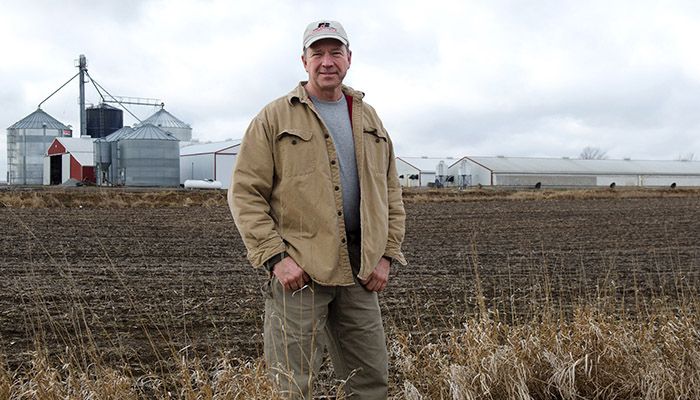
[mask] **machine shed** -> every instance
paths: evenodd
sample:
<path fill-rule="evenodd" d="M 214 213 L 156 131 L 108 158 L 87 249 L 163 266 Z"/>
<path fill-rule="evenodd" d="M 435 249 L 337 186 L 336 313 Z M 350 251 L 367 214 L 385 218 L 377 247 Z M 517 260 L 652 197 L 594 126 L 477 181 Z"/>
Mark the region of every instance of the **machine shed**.
<path fill-rule="evenodd" d="M 692 161 L 613 160 L 588 160 L 564 158 L 545 158 L 499 157 L 464 157 L 448 167 L 448 174 L 459 181 L 463 176 L 469 185 L 506 186 L 592 187 L 599 186 L 700 186 L 700 162 Z"/>
<path fill-rule="evenodd" d="M 240 149 L 241 140 L 228 140 L 226 141 L 197 144 L 186 146 L 180 148 L 180 182 L 183 183 L 187 180 L 200 180 L 211 179 L 221 182 L 223 188 L 228 188 L 231 182 L 232 174 L 238 153 Z"/>
<path fill-rule="evenodd" d="M 451 157 L 440 158 L 430 157 L 396 157 L 396 164 L 397 172 L 402 186 L 407 187 L 424 187 L 433 186 L 437 184 L 442 185 L 449 184 L 447 173 L 448 166 L 453 164 L 455 159 Z"/>
<path fill-rule="evenodd" d="M 63 184 L 72 179 L 77 182 L 90 183 L 95 183 L 95 176 L 93 139 L 87 138 L 58 137 L 53 140 L 48 149 L 44 158 L 43 185 L 56 185 Z"/>

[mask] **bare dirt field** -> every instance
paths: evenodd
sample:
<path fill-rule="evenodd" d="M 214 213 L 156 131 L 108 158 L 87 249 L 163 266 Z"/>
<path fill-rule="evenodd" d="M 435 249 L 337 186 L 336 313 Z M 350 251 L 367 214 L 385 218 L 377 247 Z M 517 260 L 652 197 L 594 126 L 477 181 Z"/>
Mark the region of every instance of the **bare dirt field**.
<path fill-rule="evenodd" d="M 126 362 L 144 370 L 158 369 L 158 362 L 178 352 L 213 358 L 226 351 L 238 357 L 256 357 L 261 353 L 262 297 L 259 289 L 266 279 L 263 272 L 251 268 L 245 259 L 245 250 L 223 198 L 225 194 L 201 194 L 179 191 L 170 194 L 170 205 L 148 204 L 147 194 L 130 194 L 142 201 L 133 208 L 130 202 L 99 206 L 76 192 L 55 194 L 59 200 L 36 206 L 13 207 L 7 199 L 0 207 L 0 348 L 11 368 L 20 368 L 39 338 L 50 353 L 59 353 L 68 347 L 97 350 L 102 357 Z M 539 198 L 496 196 L 473 197 L 466 201 L 423 201 L 423 193 L 407 193 L 407 232 L 404 248 L 410 266 L 393 268 L 390 285 L 380 297 L 387 326 L 424 333 L 459 325 L 465 316 L 485 311 L 497 319 L 510 323 L 547 308 L 563 313 L 578 303 L 603 302 L 609 298 L 624 299 L 625 311 L 637 315 L 664 297 L 679 301 L 697 294 L 700 283 L 700 194 L 668 195 L 660 192 L 652 195 L 558 196 Z M 99 192 L 99 198 L 114 198 L 119 192 Z M 39 199 L 51 192 L 31 194 Z"/>

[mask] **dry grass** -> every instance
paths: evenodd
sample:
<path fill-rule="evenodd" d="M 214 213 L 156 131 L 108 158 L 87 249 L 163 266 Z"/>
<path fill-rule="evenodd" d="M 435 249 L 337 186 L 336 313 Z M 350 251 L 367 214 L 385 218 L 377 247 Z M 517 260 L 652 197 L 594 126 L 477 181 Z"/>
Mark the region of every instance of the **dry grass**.
<path fill-rule="evenodd" d="M 503 399 L 700 399 L 700 337 L 697 305 L 679 312 L 659 311 L 646 320 L 623 320 L 590 308 L 578 308 L 572 321 L 534 319 L 530 324 L 512 326 L 487 319 L 474 318 L 465 322 L 463 328 L 437 339 L 398 332 L 392 341 L 391 352 L 403 377 L 406 398 Z"/>
<path fill-rule="evenodd" d="M 43 188 L 25 189 L 19 188 L 7 189 L 0 191 L 0 207 L 25 208 L 78 208 L 87 207 L 110 208 L 146 208 L 202 206 L 208 208 L 226 205 L 226 191 L 219 190 L 149 189 L 145 190 L 122 188 L 108 188 L 82 187 L 80 188 Z"/>
<path fill-rule="evenodd" d="M 614 189 L 604 188 L 558 189 L 519 189 L 495 188 L 484 187 L 480 188 L 472 188 L 461 190 L 449 188 L 437 189 L 427 189 L 403 188 L 403 201 L 408 203 L 419 202 L 455 202 L 497 200 L 536 200 L 559 199 L 592 199 L 625 198 L 673 197 L 700 196 L 700 188 L 678 188 L 674 189 L 658 188 L 618 188 Z"/>
<path fill-rule="evenodd" d="M 179 369 L 171 374 L 152 372 L 136 376 L 131 368 L 127 366 L 112 368 L 99 361 L 89 364 L 87 368 L 73 362 L 64 362 L 49 356 L 43 350 L 37 350 L 32 355 L 32 362 L 28 369 L 11 373 L 5 368 L 0 368 L 0 399 L 136 399 L 147 398 L 170 399 L 274 399 L 280 398 L 265 377 L 264 367 L 260 361 L 244 361 L 225 357 L 209 369 L 205 370 L 200 359 L 179 359 Z"/>
<path fill-rule="evenodd" d="M 526 324 L 510 325 L 488 318 L 474 317 L 466 319 L 462 326 L 442 335 L 406 332 L 390 327 L 389 340 L 392 367 L 398 372 L 392 378 L 396 398 L 412 399 L 700 399 L 700 337 L 697 302 L 675 312 L 661 306 L 645 319 L 622 319 L 590 307 L 577 308 L 573 319 L 567 321 L 539 317 Z M 98 358 L 82 364 L 69 353 L 51 357 L 38 344 L 30 365 L 21 370 L 9 371 L 6 365 L 0 366 L 0 398 L 25 399 L 129 399 L 152 398 L 195 399 L 281 399 L 267 380 L 262 360 L 241 360 L 224 356 L 212 363 L 206 363 L 201 359 L 184 357 L 174 360 L 175 368 L 166 373 L 153 371 L 138 375 L 128 366 L 109 366 Z"/>

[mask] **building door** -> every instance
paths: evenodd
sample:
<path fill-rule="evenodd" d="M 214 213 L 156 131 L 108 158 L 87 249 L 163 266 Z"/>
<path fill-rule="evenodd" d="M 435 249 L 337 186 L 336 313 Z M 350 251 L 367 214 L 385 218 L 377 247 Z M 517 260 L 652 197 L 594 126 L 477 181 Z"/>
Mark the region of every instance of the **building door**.
<path fill-rule="evenodd" d="M 62 182 L 62 155 L 55 155 L 50 157 L 50 185 L 60 185 Z"/>

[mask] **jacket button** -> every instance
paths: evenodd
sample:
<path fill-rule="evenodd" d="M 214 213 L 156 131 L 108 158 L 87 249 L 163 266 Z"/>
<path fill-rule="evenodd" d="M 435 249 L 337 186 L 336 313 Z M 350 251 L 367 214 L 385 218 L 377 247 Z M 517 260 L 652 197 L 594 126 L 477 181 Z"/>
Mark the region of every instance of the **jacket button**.
<path fill-rule="evenodd" d="M 333 159 L 331 162 L 332 165 L 335 165 L 336 163 L 335 159 L 334 161 Z"/>
<path fill-rule="evenodd" d="M 346 239 L 344 238 L 342 238 L 341 241 L 341 243 L 344 243 L 342 244 L 346 243 Z"/>
<path fill-rule="evenodd" d="M 341 210 L 340 212 L 339 210 L 337 213 L 338 216 L 341 216 L 342 214 Z"/>
<path fill-rule="evenodd" d="M 292 140 L 291 144 L 292 142 L 292 145 L 296 145 L 297 144 L 297 140 Z"/>
<path fill-rule="evenodd" d="M 340 188 L 338 187 L 340 186 L 336 186 L 334 187 L 335 191 L 339 191 Z"/>
<path fill-rule="evenodd" d="M 327 140 L 330 136 L 329 135 L 329 134 L 326 134 L 324 135 Z"/>
<path fill-rule="evenodd" d="M 378 143 L 380 142 L 380 139 L 377 138 L 376 140 L 375 138 L 375 142 Z"/>

